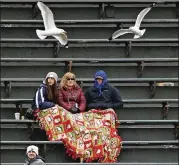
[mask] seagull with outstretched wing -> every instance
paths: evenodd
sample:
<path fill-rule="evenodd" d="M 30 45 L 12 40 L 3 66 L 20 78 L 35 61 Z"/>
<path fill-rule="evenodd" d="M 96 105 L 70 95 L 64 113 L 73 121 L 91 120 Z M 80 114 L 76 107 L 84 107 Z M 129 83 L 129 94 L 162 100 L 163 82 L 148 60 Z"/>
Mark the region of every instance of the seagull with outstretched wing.
<path fill-rule="evenodd" d="M 136 34 L 134 36 L 135 39 L 139 38 L 143 36 L 146 30 L 147 29 L 140 30 L 140 25 L 142 21 L 145 16 L 155 5 L 155 3 L 153 3 L 153 4 L 146 8 L 141 11 L 137 17 L 136 21 L 134 26 L 132 26 L 128 29 L 121 29 L 113 33 L 111 37 L 108 39 L 111 40 L 118 38 L 118 37 L 127 33 L 132 33 Z"/>
<path fill-rule="evenodd" d="M 38 2 L 37 5 L 41 11 L 41 13 L 43 20 L 45 28 L 45 30 L 38 30 L 37 28 L 36 32 L 37 36 L 42 40 L 46 38 L 48 36 L 52 36 L 57 39 L 60 43 L 60 44 L 66 46 L 64 47 L 68 48 L 68 41 L 67 32 L 62 29 L 57 28 L 55 24 L 54 17 L 52 12 L 46 5 L 41 2 Z"/>

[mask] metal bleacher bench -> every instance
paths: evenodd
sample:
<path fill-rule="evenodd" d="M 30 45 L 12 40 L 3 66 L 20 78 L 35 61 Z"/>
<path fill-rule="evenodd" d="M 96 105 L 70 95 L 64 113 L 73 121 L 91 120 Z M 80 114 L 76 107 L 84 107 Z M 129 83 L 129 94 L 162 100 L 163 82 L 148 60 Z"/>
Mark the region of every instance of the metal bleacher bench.
<path fill-rule="evenodd" d="M 61 27 L 89 27 L 90 24 L 90 27 L 99 27 L 103 28 L 108 27 L 116 27 L 122 24 L 124 28 L 125 26 L 125 24 L 130 24 L 135 23 L 135 20 L 133 19 L 114 19 L 102 20 L 99 19 L 95 20 L 55 20 L 55 23 Z M 41 20 L 1 20 L 0 25 L 1 23 L 1 27 L 15 28 L 16 27 L 26 27 L 24 28 L 31 27 L 43 27 L 43 21 Z M 164 27 L 178 27 L 178 19 L 144 19 L 142 23 L 143 23 L 142 27 L 161 27 L 161 25 Z M 10 24 L 12 24 L 12 26 L 7 26 Z"/>
<path fill-rule="evenodd" d="M 179 124 L 179 120 L 120 120 L 119 123 L 120 121 L 120 125 L 149 125 L 147 124 L 152 125 L 162 125 L 175 124 Z M 33 123 L 37 123 L 36 121 L 32 120 L 25 120 L 27 119 L 23 120 L 7 119 L 0 119 L 0 123 L 3 124 L 22 124 Z"/>
<path fill-rule="evenodd" d="M 115 165 L 178 165 L 178 163 L 152 163 L 154 162 L 148 163 L 140 163 L 142 162 L 138 163 L 130 162 L 131 163 L 124 162 L 126 163 L 115 163 Z M 81 163 L 46 163 L 46 165 L 81 165 Z M 1 163 L 1 165 L 24 165 L 24 163 Z M 110 165 L 107 163 L 95 163 L 95 165 Z M 82 163 L 85 165 L 94 165 L 94 163 Z"/>
<path fill-rule="evenodd" d="M 70 71 L 72 69 L 73 63 L 77 65 L 83 64 L 87 65 L 86 64 L 107 64 L 114 65 L 124 63 L 130 66 L 133 62 L 133 64 L 137 64 L 139 74 L 138 72 L 138 77 L 142 76 L 142 73 L 145 66 L 147 66 L 147 64 L 160 63 L 170 63 L 170 66 L 176 66 L 176 63 L 178 63 L 178 58 L 108 58 L 110 59 L 106 58 L 1 58 L 1 65 L 8 63 L 8 65 L 15 62 L 19 65 L 19 63 L 28 62 L 33 62 L 32 65 L 36 62 L 48 62 L 61 63 L 65 64 L 66 67 L 68 67 L 68 71 Z"/>
<path fill-rule="evenodd" d="M 179 40 L 176 38 L 154 38 L 150 39 L 118 39 L 110 41 L 107 39 L 69 39 L 68 42 L 68 46 L 71 47 L 123 47 L 126 49 L 124 50 L 127 57 L 130 56 L 132 47 L 138 46 L 155 47 L 167 46 L 176 47 L 178 46 Z M 1 38 L 0 43 L 1 43 L 1 47 L 44 47 L 50 47 L 54 48 L 54 57 L 57 57 L 59 50 L 60 47 L 64 47 L 63 46 L 59 44 L 59 42 L 55 39 L 47 39 L 43 40 L 37 39 L 33 39 L 27 38 L 29 39 L 22 38 L 24 39 L 16 38 Z"/>
<path fill-rule="evenodd" d="M 144 3 L 159 2 L 158 0 L 152 0 L 154 1 L 148 0 L 67 0 L 69 1 L 63 0 L 43 0 L 44 3 L 80 3 L 85 4 L 85 3 L 89 4 L 93 3 L 91 4 L 106 3 Z M 19 1 L 13 0 L 1 0 L 2 3 L 8 3 L 6 4 L 11 3 L 9 4 L 14 3 L 22 3 L 20 4 L 29 3 L 34 3 L 35 1 L 35 3 L 38 1 L 34 0 L 17 0 Z M 171 3 L 178 2 L 178 0 L 167 0 L 164 2 L 169 2 Z"/>
<path fill-rule="evenodd" d="M 137 104 L 148 103 L 150 104 L 155 103 L 161 103 L 165 102 L 172 103 L 178 103 L 178 99 L 130 99 L 126 100 L 123 100 L 124 105 L 125 104 L 129 103 L 127 104 L 133 103 Z M 32 99 L 2 99 L 1 98 L 0 103 L 5 104 L 12 104 L 12 103 L 14 104 L 19 103 L 24 104 L 24 103 L 28 104 L 26 103 L 31 103 L 32 101 Z"/>
<path fill-rule="evenodd" d="M 141 61 L 148 63 L 153 62 L 178 62 L 178 58 L 111 58 L 107 59 L 99 58 L 1 58 L 1 62 L 61 62 L 72 61 L 77 63 L 92 62 L 111 63 L 109 62 L 118 63 L 133 63 Z"/>
<path fill-rule="evenodd" d="M 130 50 L 132 46 L 157 46 L 178 46 L 178 44 L 179 40 L 176 38 L 154 38 L 150 39 L 117 39 L 110 41 L 107 39 L 68 39 L 68 43 L 69 47 L 107 47 L 105 46 L 111 47 L 109 46 L 115 47 L 113 46 L 120 47 L 126 47 L 126 49 L 128 48 L 130 52 Z M 26 38 L 21 39 L 19 38 L 1 38 L 0 42 L 2 47 L 24 47 L 22 46 L 31 47 L 40 47 L 38 46 L 52 47 L 57 48 L 62 47 L 56 39 L 45 39 L 45 40 Z"/>
<path fill-rule="evenodd" d="M 129 148 L 136 145 L 140 146 L 144 146 L 146 147 L 152 145 L 154 147 L 160 148 L 164 148 L 165 147 L 161 145 L 173 145 L 169 147 L 173 148 L 172 147 L 178 148 L 178 140 L 168 140 L 166 141 L 122 141 L 122 145 L 127 147 L 128 146 Z M 13 145 L 18 144 L 16 145 L 20 144 L 24 145 L 23 144 L 29 145 L 27 144 L 45 144 L 43 145 L 48 144 L 64 144 L 60 141 L 1 141 L 1 145 L 11 144 Z M 156 146 L 159 145 L 158 147 Z"/>
<path fill-rule="evenodd" d="M 97 58 L 1 58 L 1 64 L 2 66 L 7 63 L 9 65 L 15 62 L 19 65 L 24 62 L 33 62 L 32 65 L 36 62 L 53 62 L 57 64 L 58 63 L 63 63 L 66 68 L 66 71 L 72 71 L 73 64 L 75 64 L 75 66 L 80 66 L 86 64 L 91 65 L 98 64 L 96 65 L 102 64 L 115 65 L 120 65 L 123 63 L 127 64 L 124 66 L 133 66 L 133 64 L 136 64 L 137 70 L 137 75 L 138 77 L 142 77 L 144 68 L 151 64 L 156 63 L 157 66 L 159 62 L 161 64 L 167 63 L 165 64 L 170 63 L 169 67 L 170 66 L 176 66 L 178 62 L 178 58 L 111 58 L 107 59 Z M 140 82 L 140 79 L 129 79 L 125 82 L 132 80 L 130 81 L 136 81 Z M 141 81 L 151 81 L 148 79 L 141 79 Z M 90 81 L 90 79 L 84 79 L 84 81 Z M 172 80 L 174 81 L 178 79 L 171 79 L 172 82 Z M 125 80 L 123 79 L 122 81 L 124 82 Z M 160 81 L 159 79 L 156 81 Z M 57 52 L 56 56 L 58 54 Z M 166 80 L 165 77 L 164 80 Z"/>
<path fill-rule="evenodd" d="M 173 129 L 173 130 L 175 137 L 173 138 L 178 139 L 179 135 L 179 120 L 120 120 L 116 122 L 119 122 L 120 126 L 115 127 L 121 129 L 154 129 L 158 128 L 163 129 Z M 1 129 L 6 128 L 4 129 L 12 128 L 13 125 L 15 125 L 15 128 L 19 129 L 26 128 L 28 129 L 29 135 L 31 134 L 34 128 L 40 128 L 37 121 L 25 119 L 24 120 L 6 119 L 0 119 Z M 8 126 L 11 125 L 11 127 Z"/>
<path fill-rule="evenodd" d="M 168 141 L 122 141 L 122 148 L 125 149 L 164 149 L 168 148 L 173 149 L 178 149 L 178 140 L 170 140 Z M 43 151 L 45 155 L 47 149 L 47 145 L 59 145 L 64 144 L 60 141 L 1 141 L 1 149 L 4 150 L 11 150 L 19 148 L 17 149 L 25 150 L 28 144 L 29 145 L 42 145 L 44 146 Z"/>
<path fill-rule="evenodd" d="M 154 104 L 158 104 L 162 105 L 163 119 L 167 119 L 168 111 L 169 113 L 169 108 L 171 103 L 178 104 L 178 99 L 130 99 L 126 100 L 123 100 L 124 107 L 127 104 Z M 22 105 L 25 104 L 30 104 L 32 103 L 32 99 L 1 99 L 0 102 L 2 104 L 15 104 L 16 106 L 16 111 L 23 112 L 23 110 Z"/>
<path fill-rule="evenodd" d="M 68 40 L 69 44 L 74 43 L 78 44 L 83 43 L 114 43 L 124 43 L 130 41 L 134 43 L 178 43 L 179 40 L 176 38 L 169 38 L 165 39 L 161 38 L 162 39 L 157 38 L 153 38 L 153 39 L 122 39 L 118 39 L 110 41 L 107 39 L 70 39 Z M 3 43 L 34 43 L 53 43 L 58 41 L 55 39 L 47 39 L 43 40 L 37 39 L 30 39 L 10 38 L 1 38 L 0 42 Z"/>
<path fill-rule="evenodd" d="M 178 163 L 135 163 L 131 162 L 133 163 L 115 163 L 115 165 L 178 165 Z M 80 165 L 81 163 L 46 163 L 46 165 Z M 1 165 L 24 165 L 24 163 L 1 163 Z M 95 165 L 109 165 L 106 163 L 95 163 Z M 83 163 L 85 165 L 94 165 L 94 163 Z"/>
<path fill-rule="evenodd" d="M 115 127 L 120 129 L 127 128 L 131 129 L 134 128 L 166 128 L 170 128 L 174 130 L 176 140 L 178 137 L 178 130 L 179 120 L 120 120 L 116 122 L 119 122 L 120 126 Z M 37 121 L 25 119 L 24 120 L 6 119 L 0 119 L 1 128 L 9 128 L 8 125 L 10 124 L 15 125 L 16 128 L 24 128 L 24 124 L 28 124 L 27 125 L 30 133 L 34 128 L 40 128 Z"/>
<path fill-rule="evenodd" d="M 122 83 L 126 83 L 130 85 L 130 83 L 137 83 L 141 85 L 141 83 L 148 83 L 150 88 L 149 88 L 151 96 L 151 98 L 155 95 L 155 91 L 157 86 L 178 86 L 178 78 L 108 78 L 108 82 L 113 84 L 117 84 L 118 85 Z M 41 83 L 43 80 L 43 78 L 12 78 L 8 77 L 10 78 L 1 78 L 0 82 L 5 84 L 4 85 L 4 86 L 9 93 L 11 92 L 12 83 L 29 83 L 27 84 L 36 83 Z M 79 78 L 76 80 L 80 87 L 82 88 L 86 86 L 88 87 L 89 85 L 90 84 L 94 82 L 94 79 L 92 78 Z M 70 59 L 62 59 L 62 60 L 64 63 Z M 70 68 L 67 64 L 68 69 L 66 70 L 70 70 Z M 72 61 L 75 63 L 76 61 L 77 60 Z M 60 82 L 61 80 L 62 79 L 57 80 Z M 27 59 L 23 60 L 21 61 L 27 61 L 25 60 Z M 2 61 L 4 60 L 2 57 Z M 53 58 L 52 60 L 54 61 Z M 14 61 L 16 61 L 15 59 Z M 28 62 L 28 59 L 27 60 Z M 140 73 L 140 70 L 139 71 Z"/>

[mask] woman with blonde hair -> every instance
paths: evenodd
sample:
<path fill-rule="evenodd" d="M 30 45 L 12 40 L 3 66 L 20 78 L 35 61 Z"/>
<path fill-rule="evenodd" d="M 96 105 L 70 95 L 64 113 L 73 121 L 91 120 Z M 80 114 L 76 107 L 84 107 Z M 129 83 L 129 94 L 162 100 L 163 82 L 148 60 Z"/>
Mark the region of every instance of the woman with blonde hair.
<path fill-rule="evenodd" d="M 65 109 L 71 112 L 72 113 L 76 113 L 85 111 L 86 107 L 86 100 L 84 94 L 82 90 L 76 82 L 76 78 L 75 74 L 71 73 L 72 72 L 67 72 L 62 78 L 62 80 L 61 80 L 58 92 L 58 100 L 57 100 L 59 105 Z"/>

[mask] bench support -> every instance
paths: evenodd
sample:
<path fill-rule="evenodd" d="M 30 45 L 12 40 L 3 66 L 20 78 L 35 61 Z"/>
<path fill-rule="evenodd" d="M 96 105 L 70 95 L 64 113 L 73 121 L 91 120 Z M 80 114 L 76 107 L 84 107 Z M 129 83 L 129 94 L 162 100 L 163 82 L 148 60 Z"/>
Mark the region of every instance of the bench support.
<path fill-rule="evenodd" d="M 140 61 L 136 63 L 138 64 L 137 68 L 137 77 L 142 77 L 143 75 L 144 65 L 144 61 Z"/>
<path fill-rule="evenodd" d="M 179 124 L 175 124 L 174 126 L 175 126 L 174 132 L 176 140 L 179 139 Z"/>
<path fill-rule="evenodd" d="M 32 19 L 35 20 L 37 16 L 38 12 L 38 7 L 36 3 L 32 4 Z"/>
<path fill-rule="evenodd" d="M 59 47 L 60 49 L 60 43 L 59 42 L 55 42 L 53 45 L 53 57 L 56 58 L 58 57 Z"/>
<path fill-rule="evenodd" d="M 11 93 L 11 88 L 12 86 L 10 81 L 4 81 L 4 86 L 5 86 L 4 90 L 5 96 L 6 98 L 10 97 Z"/>
<path fill-rule="evenodd" d="M 131 53 L 132 46 L 132 42 L 130 41 L 126 42 L 125 43 L 125 55 L 128 57 L 130 57 Z"/>
<path fill-rule="evenodd" d="M 154 98 L 156 89 L 156 81 L 152 81 L 150 82 L 149 82 L 150 96 L 150 98 Z"/>
<path fill-rule="evenodd" d="M 72 62 L 74 61 L 66 61 L 65 64 L 65 73 L 68 72 L 72 72 Z"/>
<path fill-rule="evenodd" d="M 105 13 L 104 9 L 105 7 L 104 3 L 100 4 L 99 5 L 99 19 L 103 19 L 105 17 Z"/>
<path fill-rule="evenodd" d="M 166 120 L 168 115 L 169 107 L 169 106 L 168 102 L 164 102 L 162 103 L 163 107 L 163 119 Z"/>
<path fill-rule="evenodd" d="M 178 18 L 179 20 L 179 2 L 176 2 L 176 18 Z"/>

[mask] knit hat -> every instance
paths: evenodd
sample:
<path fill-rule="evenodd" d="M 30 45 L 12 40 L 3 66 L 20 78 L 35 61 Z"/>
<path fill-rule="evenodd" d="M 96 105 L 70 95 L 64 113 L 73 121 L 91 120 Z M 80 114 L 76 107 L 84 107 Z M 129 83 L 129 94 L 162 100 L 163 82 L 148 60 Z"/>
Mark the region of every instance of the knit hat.
<path fill-rule="evenodd" d="M 31 145 L 27 147 L 27 149 L 26 153 L 31 152 L 29 151 L 33 151 L 38 155 L 39 154 L 38 149 L 38 147 L 34 145 Z"/>
<path fill-rule="evenodd" d="M 54 72 L 50 72 L 46 75 L 45 82 L 47 78 L 54 78 L 56 81 L 57 83 L 58 79 L 58 75 Z"/>

